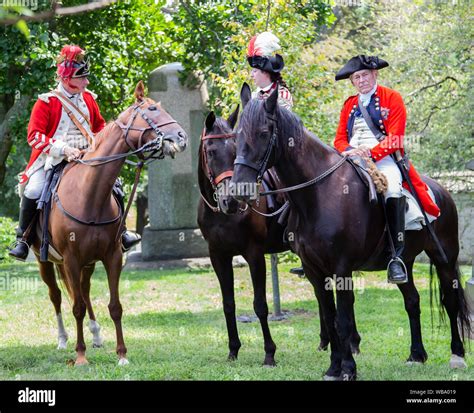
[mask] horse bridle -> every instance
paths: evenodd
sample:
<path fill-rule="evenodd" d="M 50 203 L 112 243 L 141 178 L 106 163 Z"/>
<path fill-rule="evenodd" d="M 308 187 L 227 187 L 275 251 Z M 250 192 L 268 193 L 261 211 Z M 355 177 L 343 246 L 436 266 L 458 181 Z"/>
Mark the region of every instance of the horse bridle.
<path fill-rule="evenodd" d="M 139 104 L 132 107 L 133 113 L 126 126 L 120 121 L 118 119 L 114 121 L 116 125 L 120 127 L 123 133 L 126 144 L 132 151 L 135 154 L 142 160 L 155 159 L 163 159 L 164 155 L 162 151 L 162 147 L 164 134 L 159 128 L 171 124 L 177 123 L 173 118 L 172 120 L 158 125 L 151 119 L 148 116 L 141 107 L 145 103 L 144 101 Z M 141 132 L 138 140 L 137 147 L 133 147 L 129 141 L 128 137 L 130 130 Z M 149 126 L 148 128 L 142 127 L 132 127 L 139 113 L 144 121 L 146 121 Z M 143 136 L 147 130 L 152 130 L 155 134 L 155 138 L 143 145 L 142 144 Z M 151 105 L 147 108 L 150 110 L 158 110 L 155 105 Z M 151 152 L 151 154 L 145 158 L 142 152 Z"/>
<path fill-rule="evenodd" d="M 225 171 L 220 174 L 215 178 L 213 174 L 209 167 L 206 151 L 203 149 L 202 154 L 203 152 L 203 161 L 207 171 L 208 178 L 214 190 L 216 190 L 218 185 L 225 179 L 233 176 L 233 169 Z M 228 139 L 237 137 L 235 132 L 222 134 L 206 135 L 204 129 L 201 135 L 201 142 L 211 139 Z"/>
<path fill-rule="evenodd" d="M 274 149 L 278 151 L 278 144 L 277 135 L 278 131 L 276 119 L 270 117 L 267 113 L 267 118 L 273 127 L 272 135 L 262 159 L 258 164 L 247 160 L 241 156 L 237 156 L 234 165 L 243 165 L 257 171 L 257 176 L 256 181 L 258 185 L 260 184 L 264 173 L 266 171 L 268 162 Z M 328 169 L 314 178 L 310 180 L 293 186 L 260 192 L 260 196 L 279 194 L 295 191 L 315 184 L 328 176 L 345 163 L 346 157 L 341 155 L 341 159 Z M 275 159 L 277 156 L 276 151 L 275 153 Z"/>
<path fill-rule="evenodd" d="M 148 117 L 141 107 L 146 102 L 144 101 L 139 104 L 132 107 L 134 114 L 130 118 L 126 126 L 118 119 L 113 121 L 122 131 L 126 143 L 132 152 L 93 158 L 85 160 L 76 158 L 76 162 L 90 166 L 98 166 L 121 159 L 126 158 L 131 155 L 136 155 L 142 160 L 139 162 L 129 162 L 136 166 L 136 171 L 134 183 L 128 203 L 124 211 L 119 207 L 119 212 L 118 216 L 111 220 L 101 222 L 87 221 L 82 220 L 74 216 L 64 209 L 60 202 L 57 192 L 53 189 L 53 196 L 61 211 L 72 220 L 85 225 L 93 226 L 108 225 L 116 222 L 122 217 L 121 223 L 118 228 L 116 239 L 118 238 L 121 228 L 130 208 L 132 202 L 137 188 L 141 171 L 146 161 L 150 160 L 150 162 L 157 159 L 163 159 L 164 155 L 162 148 L 164 134 L 159 128 L 170 124 L 177 123 L 174 119 L 170 121 L 157 125 L 153 120 Z M 128 139 L 128 135 L 131 130 L 141 132 L 138 140 L 138 144 L 136 148 L 131 145 Z M 144 133 L 149 130 L 153 130 L 156 135 L 154 139 L 141 146 Z M 138 114 L 146 121 L 149 127 L 147 128 L 132 127 Z M 151 152 L 149 156 L 144 157 L 143 152 Z M 149 109 L 154 106 L 150 105 Z M 158 110 L 156 108 L 150 110 Z"/>
<path fill-rule="evenodd" d="M 220 208 L 217 194 L 218 186 L 224 179 L 233 177 L 233 169 L 225 171 L 221 173 L 215 178 L 213 174 L 209 167 L 206 151 L 202 147 L 202 153 L 203 163 L 205 166 L 207 173 L 207 175 L 213 189 L 213 199 L 217 206 L 211 205 L 201 192 L 201 197 L 208 207 L 214 212 L 220 212 Z M 227 139 L 236 137 L 236 133 L 234 132 L 222 134 L 205 135 L 205 128 L 201 135 L 201 142 L 211 139 Z M 240 209 L 241 213 L 247 209 L 247 205 L 244 209 Z"/>
<path fill-rule="evenodd" d="M 267 168 L 267 164 L 274 149 L 277 149 L 278 142 L 277 138 L 278 130 L 277 123 L 276 119 L 268 115 L 267 114 L 267 119 L 272 127 L 272 134 L 268 144 L 264 155 L 261 161 L 257 163 L 250 161 L 239 155 L 235 158 L 234 165 L 243 165 L 247 167 L 256 171 L 257 175 L 256 181 L 258 185 L 261 183 L 264 174 Z"/>

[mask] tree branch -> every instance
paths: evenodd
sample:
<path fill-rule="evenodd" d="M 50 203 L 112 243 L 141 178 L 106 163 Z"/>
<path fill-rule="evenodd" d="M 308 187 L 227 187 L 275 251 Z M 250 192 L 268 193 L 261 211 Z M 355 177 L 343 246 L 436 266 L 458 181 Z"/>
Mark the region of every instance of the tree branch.
<path fill-rule="evenodd" d="M 66 16 L 75 15 L 87 12 L 89 12 L 106 7 L 118 1 L 116 0 L 102 0 L 77 6 L 67 7 L 59 7 L 57 1 L 52 1 L 52 9 L 50 10 L 34 14 L 30 16 L 19 16 L 0 19 L 0 24 L 5 25 L 12 25 L 21 20 L 28 22 L 34 22 L 51 20 L 58 16 Z"/>
<path fill-rule="evenodd" d="M 407 99 L 429 88 L 438 86 L 448 80 L 452 80 L 457 83 L 457 79 L 453 77 L 449 76 L 446 76 L 445 78 L 438 82 L 424 86 L 421 88 L 410 93 L 406 96 Z"/>
<path fill-rule="evenodd" d="M 425 125 L 421 131 L 417 133 L 423 133 L 428 126 L 430 121 L 432 117 L 437 111 L 441 111 L 446 110 L 454 106 L 459 103 L 460 100 L 455 100 L 452 104 L 445 106 L 441 107 L 435 106 L 431 108 L 430 113 L 426 119 L 423 121 L 426 122 Z"/>

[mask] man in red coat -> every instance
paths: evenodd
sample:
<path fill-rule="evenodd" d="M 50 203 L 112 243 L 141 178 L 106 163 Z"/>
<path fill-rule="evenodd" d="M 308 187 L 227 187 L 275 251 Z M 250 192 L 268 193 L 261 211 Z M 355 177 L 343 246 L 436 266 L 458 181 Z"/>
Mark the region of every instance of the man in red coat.
<path fill-rule="evenodd" d="M 56 89 L 40 95 L 33 108 L 28 126 L 27 139 L 32 150 L 29 162 L 20 179 L 19 187 L 21 199 L 19 226 L 17 230 L 17 242 L 14 248 L 10 250 L 9 254 L 19 260 L 24 261 L 28 254 L 29 246 L 22 236 L 36 212 L 37 201 L 40 197 L 45 181 L 47 171 L 64 160 L 71 161 L 77 158 L 83 149 L 88 148 L 92 144 L 95 134 L 99 132 L 106 126 L 95 99 L 96 95 L 86 89 L 88 84 L 89 64 L 84 51 L 78 46 L 67 45 L 63 47 L 58 58 L 57 71 L 59 83 Z M 128 249 L 141 239 L 138 235 L 125 231 L 122 236 L 123 249 Z M 120 200 L 123 205 L 123 196 Z"/>
<path fill-rule="evenodd" d="M 336 75 L 336 81 L 349 78 L 359 94 L 350 97 L 346 100 L 342 109 L 334 143 L 335 148 L 345 156 L 356 155 L 370 157 L 375 162 L 378 169 L 388 178 L 388 189 L 385 196 L 388 223 L 394 246 L 396 255 L 391 261 L 388 268 L 388 280 L 393 283 L 400 284 L 408 281 L 405 267 L 402 258 L 404 246 L 405 228 L 405 210 L 406 200 L 402 193 L 402 175 L 392 155 L 399 150 L 402 156 L 404 152 L 403 143 L 405 134 L 406 118 L 406 111 L 403 100 L 400 94 L 394 90 L 378 85 L 377 80 L 378 71 L 388 66 L 387 62 L 375 56 L 359 55 L 351 59 Z M 412 165 L 410 164 L 409 176 L 420 199 L 425 212 L 435 217 L 439 216 L 440 212 L 427 193 L 427 188 Z M 371 121 L 367 122 L 360 105 L 362 105 Z"/>

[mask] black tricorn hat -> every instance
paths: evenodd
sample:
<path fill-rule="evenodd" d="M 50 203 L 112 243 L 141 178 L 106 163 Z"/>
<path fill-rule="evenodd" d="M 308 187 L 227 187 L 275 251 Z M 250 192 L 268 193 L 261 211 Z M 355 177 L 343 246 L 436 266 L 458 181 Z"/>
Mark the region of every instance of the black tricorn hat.
<path fill-rule="evenodd" d="M 389 66 L 388 62 L 376 56 L 359 55 L 352 58 L 345 64 L 343 68 L 339 70 L 335 77 L 336 81 L 349 78 L 352 74 L 358 71 L 363 70 L 379 70 Z"/>
<path fill-rule="evenodd" d="M 282 56 L 276 53 L 275 56 L 247 56 L 247 59 L 250 66 L 254 68 L 260 69 L 264 71 L 275 73 L 279 73 L 284 67 L 284 61 Z"/>

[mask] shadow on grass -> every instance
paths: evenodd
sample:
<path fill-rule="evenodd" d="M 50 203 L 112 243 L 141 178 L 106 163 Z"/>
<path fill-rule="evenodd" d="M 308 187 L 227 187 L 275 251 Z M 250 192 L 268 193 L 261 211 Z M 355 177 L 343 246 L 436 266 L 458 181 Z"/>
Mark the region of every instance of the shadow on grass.
<path fill-rule="evenodd" d="M 162 270 L 158 269 L 148 270 L 142 270 L 124 269 L 121 274 L 121 280 L 139 281 L 164 280 L 174 277 L 180 276 L 206 274 L 213 273 L 213 269 L 199 269 L 177 268 L 175 269 L 166 269 Z M 12 277 L 40 277 L 39 269 L 37 263 L 33 262 L 26 263 L 22 263 L 0 264 L 0 276 L 4 275 Z M 97 263 L 93 275 L 93 279 L 106 280 L 107 277 L 105 269 L 101 263 Z"/>

